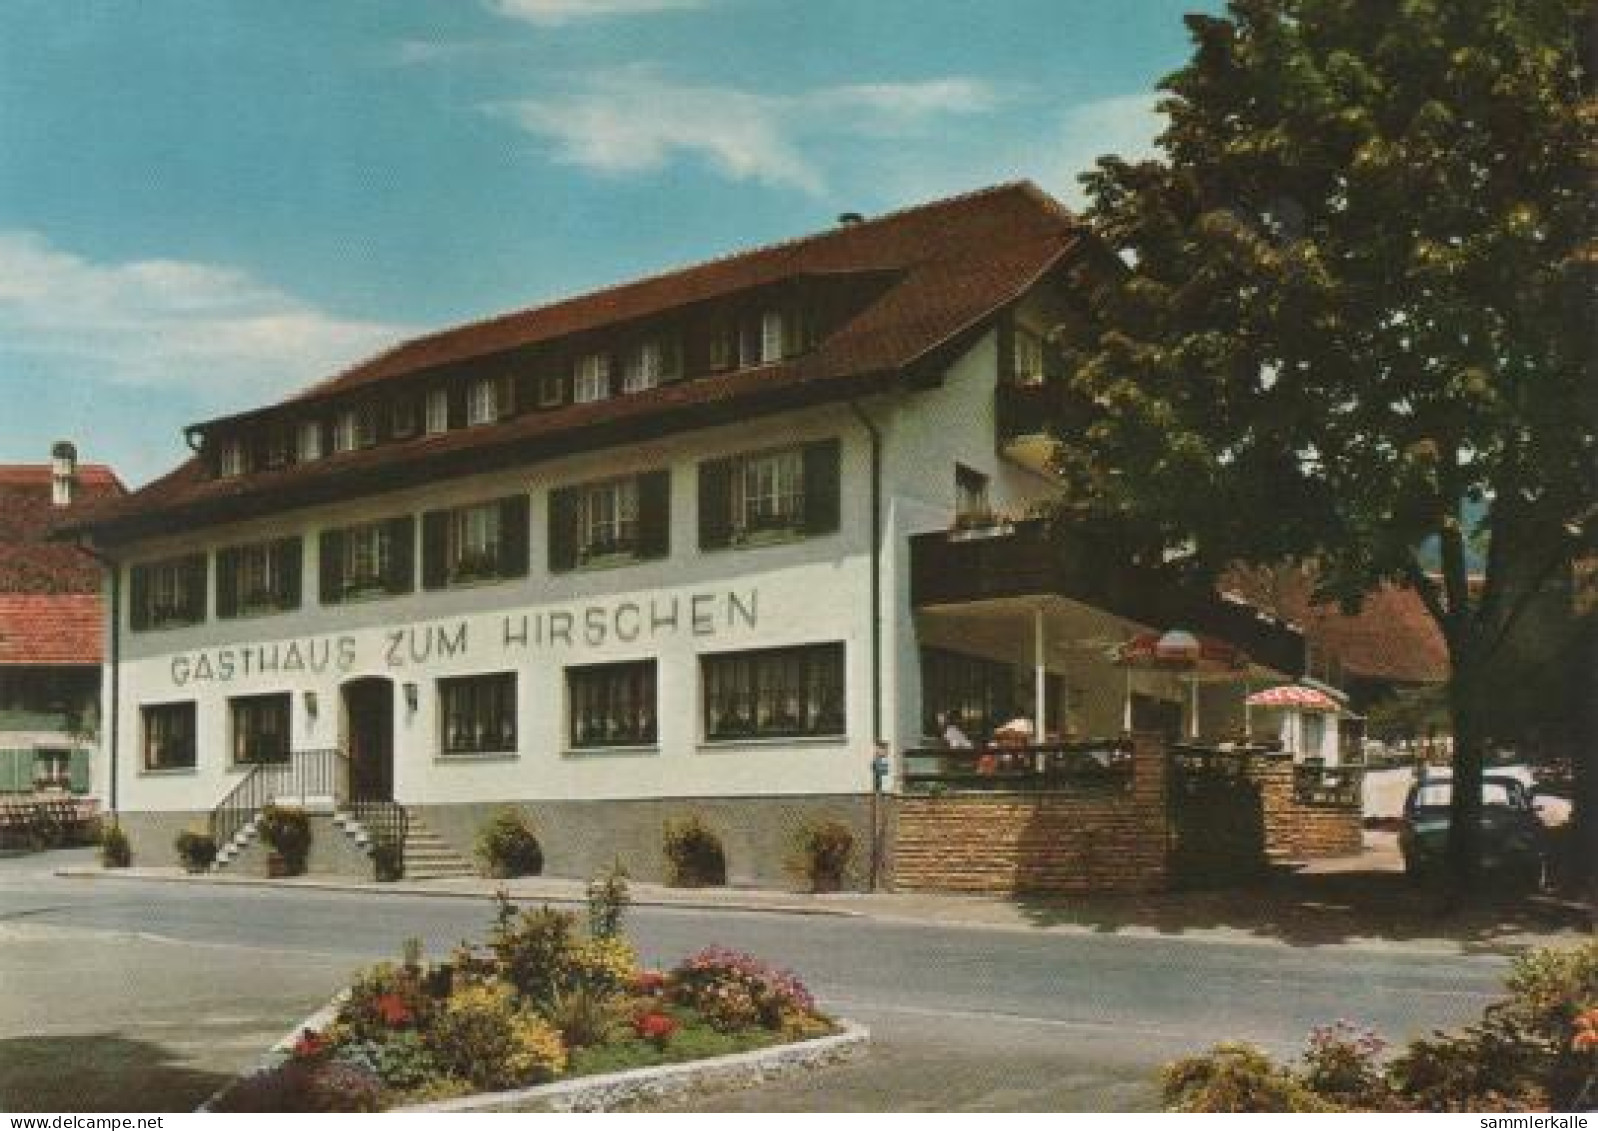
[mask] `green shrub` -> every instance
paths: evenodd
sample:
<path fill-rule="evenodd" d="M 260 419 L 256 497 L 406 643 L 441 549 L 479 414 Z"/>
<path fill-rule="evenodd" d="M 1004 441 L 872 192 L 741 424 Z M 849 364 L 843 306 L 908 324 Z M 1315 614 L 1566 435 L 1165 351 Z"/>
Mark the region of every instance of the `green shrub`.
<path fill-rule="evenodd" d="M 567 1049 L 589 1048 L 609 1043 L 619 1034 L 628 1015 L 626 1005 L 613 994 L 594 990 L 583 985 L 556 992 L 554 999 L 545 1012 L 545 1017 L 560 1034 Z"/>
<path fill-rule="evenodd" d="M 1387 1044 L 1371 1030 L 1359 1028 L 1339 1019 L 1335 1024 L 1313 1028 L 1302 1058 L 1302 1080 L 1309 1089 L 1332 1103 L 1345 1107 L 1365 1106 L 1367 1110 L 1374 1106 L 1385 1109 L 1391 1105 L 1386 1078 L 1379 1058 Z"/>
<path fill-rule="evenodd" d="M 382 882 L 391 882 L 401 880 L 404 874 L 403 847 L 398 843 L 391 841 L 381 841 L 374 845 L 371 854 L 375 880 Z"/>
<path fill-rule="evenodd" d="M 409 1092 L 424 1087 L 443 1076 L 443 1067 L 427 1046 L 421 1035 L 414 1032 L 406 1032 L 393 1035 L 377 1047 L 376 1064 L 377 1074 L 387 1087 Z"/>
<path fill-rule="evenodd" d="M 1167 1110 L 1188 1113 L 1292 1113 L 1325 1112 L 1336 1110 L 1258 1048 L 1242 1043 L 1222 1043 L 1203 1055 L 1181 1059 L 1165 1067 L 1161 1075 L 1162 1100 Z"/>
<path fill-rule="evenodd" d="M 199 873 L 207 871 L 214 861 L 217 854 L 217 845 L 214 837 L 210 833 L 192 830 L 184 830 L 175 838 L 174 847 L 186 870 L 191 873 Z"/>
<path fill-rule="evenodd" d="M 518 810 L 508 808 L 502 810 L 483 826 L 476 837 L 475 853 L 486 875 L 497 879 L 541 874 L 544 862 L 541 846 L 527 818 Z"/>
<path fill-rule="evenodd" d="M 854 853 L 854 834 L 848 826 L 834 819 L 805 824 L 797 834 L 794 853 L 789 863 L 790 869 L 800 875 L 814 892 L 836 891 L 842 888 Z"/>
<path fill-rule="evenodd" d="M 720 840 L 697 815 L 678 822 L 667 821 L 663 830 L 663 849 L 667 864 L 668 882 L 674 886 L 687 887 L 720 886 L 726 883 L 726 867 L 725 854 Z"/>
<path fill-rule="evenodd" d="M 500 893 L 494 926 L 490 931 L 489 946 L 497 961 L 500 975 L 536 1008 L 545 1008 L 552 1004 L 556 993 L 571 984 L 577 944 L 574 915 L 544 907 L 517 912 L 507 897 Z"/>
<path fill-rule="evenodd" d="M 589 882 L 586 890 L 589 932 L 591 937 L 596 939 L 611 938 L 619 935 L 624 914 L 631 901 L 628 872 L 618 859 L 594 876 Z"/>
<path fill-rule="evenodd" d="M 107 823 L 101 829 L 99 856 L 103 867 L 108 868 L 125 868 L 131 866 L 132 854 L 130 840 L 117 823 Z"/>
<path fill-rule="evenodd" d="M 258 832 L 264 842 L 282 857 L 290 875 L 298 875 L 304 871 L 311 840 L 310 819 L 303 809 L 269 804 L 263 808 L 256 822 Z"/>
<path fill-rule="evenodd" d="M 571 986 L 588 990 L 601 995 L 615 995 L 630 986 L 637 972 L 638 962 L 636 953 L 630 944 L 618 936 L 585 939 L 572 947 L 565 982 Z"/>
<path fill-rule="evenodd" d="M 482 1089 L 496 1090 L 545 1082 L 560 1074 L 566 1066 L 566 1052 L 559 1033 L 535 1013 L 518 1005 L 511 987 L 501 983 L 478 983 L 457 987 L 424 1035 L 428 1050 L 449 1075 L 464 1079 Z"/>

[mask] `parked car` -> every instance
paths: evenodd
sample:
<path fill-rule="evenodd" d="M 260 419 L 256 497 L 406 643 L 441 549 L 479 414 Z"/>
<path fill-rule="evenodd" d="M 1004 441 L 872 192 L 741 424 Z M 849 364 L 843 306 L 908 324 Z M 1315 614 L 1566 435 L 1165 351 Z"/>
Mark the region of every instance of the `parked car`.
<path fill-rule="evenodd" d="M 1535 887 L 1541 883 L 1545 845 L 1544 829 L 1526 784 L 1513 775 L 1487 774 L 1482 783 L 1481 843 L 1482 867 L 1485 874 L 1520 886 Z M 1411 787 L 1405 803 L 1398 841 L 1408 875 L 1418 878 L 1434 874 L 1445 868 L 1453 784 L 1450 778 L 1429 777 Z"/>

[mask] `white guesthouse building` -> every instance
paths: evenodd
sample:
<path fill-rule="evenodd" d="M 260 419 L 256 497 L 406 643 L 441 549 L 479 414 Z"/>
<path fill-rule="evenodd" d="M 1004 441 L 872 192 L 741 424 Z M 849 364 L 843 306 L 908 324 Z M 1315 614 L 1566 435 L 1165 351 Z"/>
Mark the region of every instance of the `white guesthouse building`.
<path fill-rule="evenodd" d="M 509 803 L 529 812 L 553 874 L 582 875 L 620 854 L 636 877 L 660 876 L 662 822 L 696 813 L 722 837 L 734 883 L 780 879 L 796 827 L 824 815 L 856 827 L 864 879 L 873 808 L 873 756 L 921 747 L 937 713 L 954 710 L 973 737 L 1019 713 L 1044 734 L 1118 734 L 1129 697 L 1144 726 L 1205 722 L 1206 733 L 1236 726 L 1241 695 L 1156 672 L 1131 677 L 1104 660 L 1117 641 L 1173 623 L 1233 638 L 1278 671 L 1294 671 L 1293 641 L 1240 608 L 1045 570 L 1005 570 L 1004 547 L 1029 542 L 1009 521 L 1049 498 L 1045 427 L 1058 402 L 1050 333 L 1066 319 L 1095 257 L 1069 213 L 1024 183 L 971 194 L 410 341 L 284 401 L 189 429 L 193 457 L 166 477 L 95 512 L 77 531 L 113 562 L 104 715 L 113 721 L 95 782 L 145 864 L 170 861 L 174 834 L 249 796 L 246 779 L 321 751 L 323 781 L 301 790 L 394 802 L 464 856 L 483 821 Z"/>

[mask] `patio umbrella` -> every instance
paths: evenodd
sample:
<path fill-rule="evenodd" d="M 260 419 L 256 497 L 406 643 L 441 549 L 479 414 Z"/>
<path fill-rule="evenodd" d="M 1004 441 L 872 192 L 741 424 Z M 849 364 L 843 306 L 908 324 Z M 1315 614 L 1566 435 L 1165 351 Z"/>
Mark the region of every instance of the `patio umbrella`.
<path fill-rule="evenodd" d="M 1332 697 L 1317 689 L 1300 685 L 1284 685 L 1259 691 L 1249 696 L 1246 702 L 1249 707 L 1283 708 L 1304 711 L 1316 711 L 1336 713 L 1341 711 L 1341 707 Z"/>
<path fill-rule="evenodd" d="M 1226 641 L 1195 634 L 1182 628 L 1173 628 L 1162 633 L 1148 632 L 1139 634 L 1118 646 L 1112 653 L 1113 661 L 1126 669 L 1123 727 L 1128 733 L 1132 728 L 1132 672 L 1133 668 L 1185 672 L 1190 684 L 1190 730 L 1197 738 L 1197 684 L 1203 678 L 1236 680 L 1239 672 L 1246 673 L 1250 662 L 1245 652 Z"/>

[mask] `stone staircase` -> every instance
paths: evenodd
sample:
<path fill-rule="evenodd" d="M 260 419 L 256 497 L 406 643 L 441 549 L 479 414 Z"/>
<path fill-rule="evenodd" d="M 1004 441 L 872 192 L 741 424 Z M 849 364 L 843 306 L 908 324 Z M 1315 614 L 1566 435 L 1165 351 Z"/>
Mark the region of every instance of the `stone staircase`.
<path fill-rule="evenodd" d="M 428 827 L 416 812 L 409 810 L 404 848 L 404 879 L 409 880 L 468 878 L 477 875 L 476 869 L 452 847 Z"/>

